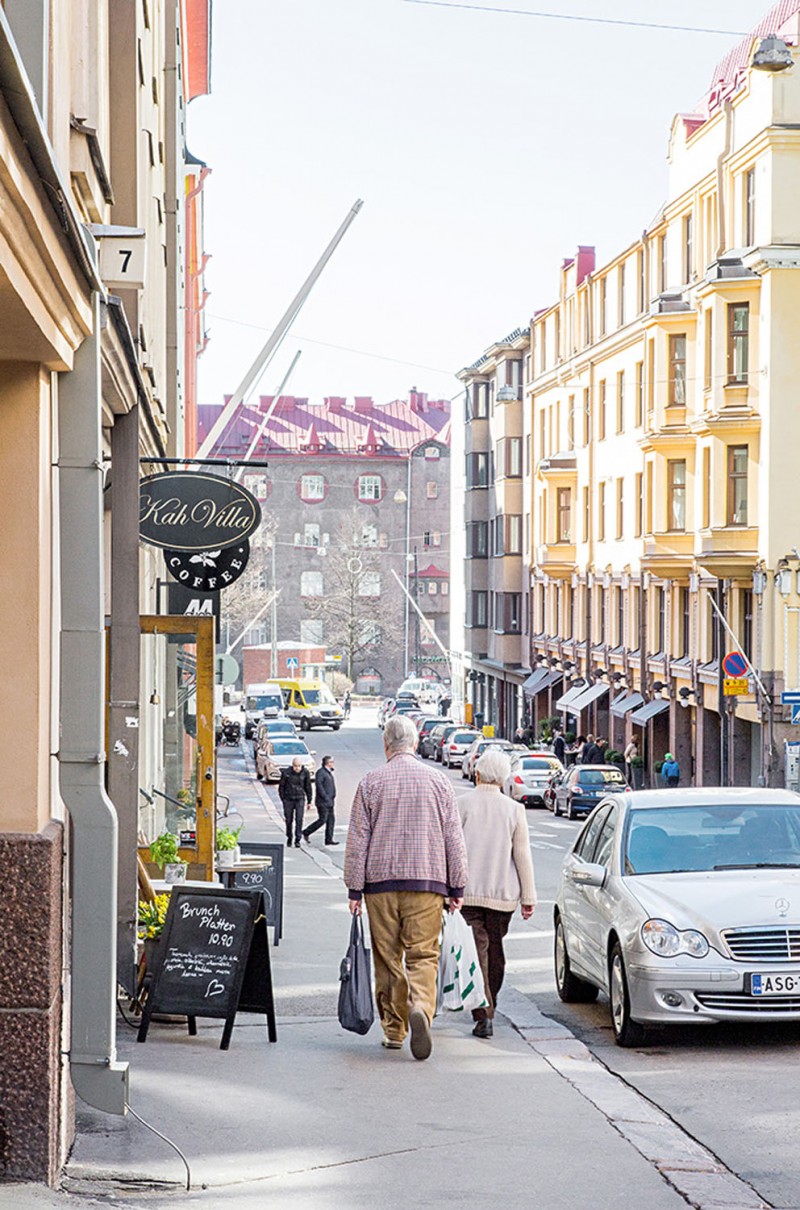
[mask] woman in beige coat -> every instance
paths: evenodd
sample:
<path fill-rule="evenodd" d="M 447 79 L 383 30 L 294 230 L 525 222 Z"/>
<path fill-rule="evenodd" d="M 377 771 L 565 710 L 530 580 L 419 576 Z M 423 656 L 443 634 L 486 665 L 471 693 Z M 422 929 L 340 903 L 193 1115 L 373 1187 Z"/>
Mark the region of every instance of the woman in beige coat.
<path fill-rule="evenodd" d="M 502 793 L 502 787 L 511 770 L 507 754 L 491 745 L 476 763 L 476 789 L 458 800 L 468 860 L 469 879 L 464 896 L 463 917 L 473 930 L 484 981 L 488 1008 L 473 1010 L 474 1036 L 485 1039 L 492 1037 L 496 999 L 503 982 L 505 963 L 503 941 L 515 910 L 520 903 L 523 919 L 528 920 L 534 912 L 536 895 L 525 808 Z"/>

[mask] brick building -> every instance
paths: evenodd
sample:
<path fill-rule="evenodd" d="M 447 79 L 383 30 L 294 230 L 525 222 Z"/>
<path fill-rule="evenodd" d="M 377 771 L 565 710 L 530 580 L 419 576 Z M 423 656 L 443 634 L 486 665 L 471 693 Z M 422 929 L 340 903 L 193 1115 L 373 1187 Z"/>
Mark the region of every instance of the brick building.
<path fill-rule="evenodd" d="M 415 665 L 415 616 L 395 576 L 411 587 L 416 552 L 417 567 L 435 564 L 436 574 L 425 578 L 426 590 L 419 603 L 445 648 L 449 646 L 449 613 L 439 606 L 449 587 L 450 404 L 412 388 L 407 399 L 377 405 L 370 397 L 327 397 L 318 403 L 305 398 L 267 396 L 238 409 L 213 449 L 213 457 L 243 458 L 257 433 L 259 438 L 249 457 L 255 463 L 268 463 L 244 474 L 243 482 L 261 501 L 265 521 L 253 540 L 250 566 L 243 590 L 257 606 L 275 584 L 280 591 L 275 610 L 278 641 L 327 646 L 329 655 L 344 654 L 335 607 L 343 591 L 334 569 L 364 566 L 354 590 L 358 600 L 360 639 L 351 655 L 352 675 L 359 692 L 391 691 Z M 422 623 L 418 667 L 441 677 L 446 667 L 437 648 Z M 271 610 L 244 636 L 247 646 L 271 643 Z M 222 405 L 200 406 L 198 440 L 202 441 L 221 412 Z M 426 586 L 436 581 L 435 593 Z"/>

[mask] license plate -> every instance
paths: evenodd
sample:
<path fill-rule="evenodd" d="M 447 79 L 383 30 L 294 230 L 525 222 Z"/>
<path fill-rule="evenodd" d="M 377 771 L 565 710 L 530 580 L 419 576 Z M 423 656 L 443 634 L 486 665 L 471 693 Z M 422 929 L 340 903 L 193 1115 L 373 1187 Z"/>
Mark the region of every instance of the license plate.
<path fill-rule="evenodd" d="M 766 974 L 750 974 L 750 995 L 755 996 L 765 996 L 774 997 L 800 995 L 800 973 L 770 973 Z"/>

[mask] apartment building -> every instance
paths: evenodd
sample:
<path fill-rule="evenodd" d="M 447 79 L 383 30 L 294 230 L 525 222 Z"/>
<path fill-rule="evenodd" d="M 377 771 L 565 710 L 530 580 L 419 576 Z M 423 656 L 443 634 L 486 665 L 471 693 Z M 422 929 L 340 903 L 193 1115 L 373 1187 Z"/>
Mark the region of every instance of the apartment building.
<path fill-rule="evenodd" d="M 694 112 L 676 116 L 669 135 L 669 197 L 655 223 L 610 261 L 597 267 L 592 248 L 583 248 L 562 266 L 556 302 L 532 319 L 526 404 L 531 452 L 528 638 L 533 672 L 526 688 L 536 719 L 560 714 L 569 731 L 601 734 L 619 751 L 632 736 L 640 739 L 649 775 L 667 750 L 676 754 L 685 780 L 701 784 L 779 784 L 784 778 L 784 741 L 795 736 L 780 703 L 781 691 L 799 682 L 797 625 L 800 528 L 792 490 L 800 427 L 796 398 L 800 373 L 800 351 L 795 332 L 800 305 L 800 215 L 796 205 L 800 142 L 800 75 L 795 71 L 763 71 L 752 65 L 760 40 L 775 29 L 797 48 L 799 0 L 785 0 L 715 68 L 712 87 Z M 741 649 L 755 671 L 737 695 L 726 694 L 722 656 Z"/>
<path fill-rule="evenodd" d="M 214 457 L 248 458 L 256 465 L 246 470 L 242 482 L 260 499 L 264 523 L 253 537 L 249 568 L 240 590 L 226 594 L 225 610 L 235 610 L 243 595 L 251 599 L 254 624 L 243 637 L 248 646 L 286 642 L 328 647 L 328 655 L 342 655 L 358 693 L 392 693 L 408 673 L 446 677 L 446 661 L 432 633 L 446 650 L 449 645 L 450 440 L 451 420 L 449 400 L 430 400 L 425 392 L 412 388 L 408 398 L 378 404 L 370 396 L 309 398 L 264 396 L 238 408 L 214 445 Z M 218 417 L 223 405 L 200 405 L 199 434 L 201 442 Z M 256 617 L 273 585 L 280 590 L 275 610 Z M 403 591 L 406 586 L 426 622 L 422 622 Z M 346 599 L 351 591 L 359 598 L 352 610 Z M 364 637 L 345 633 L 355 627 Z"/>
<path fill-rule="evenodd" d="M 463 650 L 457 655 L 460 681 L 453 700 L 463 704 L 469 717 L 495 726 L 503 734 L 513 733 L 522 718 L 524 704 L 522 685 L 530 671 L 530 646 L 525 637 L 528 599 L 524 553 L 530 546 L 530 508 L 525 506 L 525 476 L 530 477 L 531 446 L 523 432 L 523 385 L 530 362 L 530 330 L 521 327 L 489 347 L 478 360 L 457 375 L 465 385 L 463 498 L 464 534 L 464 589 L 454 602 L 452 626 L 464 632 Z"/>

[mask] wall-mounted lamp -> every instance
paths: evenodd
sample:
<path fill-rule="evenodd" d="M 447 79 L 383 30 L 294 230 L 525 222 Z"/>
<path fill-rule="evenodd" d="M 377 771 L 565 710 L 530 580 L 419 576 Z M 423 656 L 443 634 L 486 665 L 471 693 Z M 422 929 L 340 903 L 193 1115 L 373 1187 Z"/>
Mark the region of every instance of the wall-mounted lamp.
<path fill-rule="evenodd" d="M 787 597 L 791 591 L 792 581 L 792 573 L 790 568 L 786 566 L 779 568 L 775 575 L 775 582 L 779 592 L 782 596 Z"/>
<path fill-rule="evenodd" d="M 695 704 L 691 699 L 695 696 L 695 692 L 692 688 L 684 687 L 679 690 L 678 699 L 680 706 L 686 708 Z"/>
<path fill-rule="evenodd" d="M 763 570 L 755 570 L 753 573 L 753 593 L 760 596 L 765 592 L 767 579 L 766 574 Z"/>

